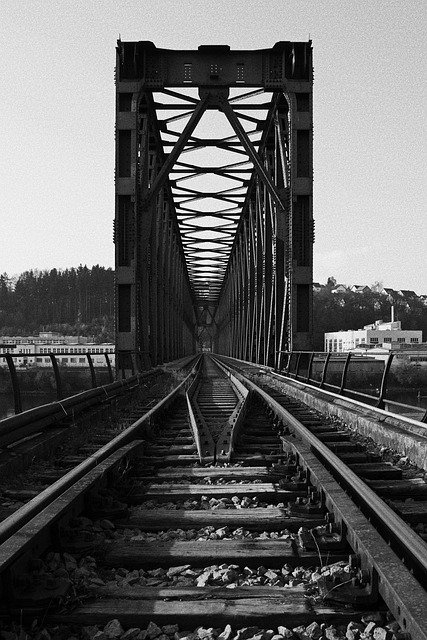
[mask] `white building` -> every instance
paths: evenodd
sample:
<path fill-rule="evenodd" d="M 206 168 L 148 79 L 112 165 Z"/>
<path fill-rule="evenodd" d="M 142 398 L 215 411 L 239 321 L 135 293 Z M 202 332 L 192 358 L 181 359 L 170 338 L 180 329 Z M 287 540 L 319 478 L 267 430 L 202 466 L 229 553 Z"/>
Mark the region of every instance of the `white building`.
<path fill-rule="evenodd" d="M 376 347 L 382 345 L 398 345 L 403 344 L 416 345 L 422 342 L 422 330 L 401 330 L 401 321 L 387 322 L 377 321 L 371 325 L 366 325 L 363 329 L 334 332 L 325 333 L 325 351 L 330 352 L 347 352 L 362 345 L 369 347 Z"/>
<path fill-rule="evenodd" d="M 16 367 L 52 367 L 50 353 L 55 354 L 58 365 L 76 368 L 88 367 L 88 362 L 86 354 L 90 354 L 94 367 L 107 367 L 107 362 L 104 354 L 107 353 L 112 367 L 115 363 L 115 346 L 111 343 L 96 344 L 86 337 L 74 336 L 64 336 L 51 332 L 41 333 L 37 336 L 24 337 L 20 336 L 0 336 L 0 367 L 7 367 L 6 359 L 3 354 L 9 353 L 15 355 L 14 362 Z"/>

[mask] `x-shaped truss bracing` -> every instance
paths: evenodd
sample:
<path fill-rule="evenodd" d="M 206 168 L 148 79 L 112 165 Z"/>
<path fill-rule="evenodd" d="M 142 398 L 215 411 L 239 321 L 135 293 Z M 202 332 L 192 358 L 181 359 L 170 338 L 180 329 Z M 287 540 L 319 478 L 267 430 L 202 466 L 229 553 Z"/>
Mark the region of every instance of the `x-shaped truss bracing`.
<path fill-rule="evenodd" d="M 197 348 L 206 347 L 228 355 L 273 366 L 279 363 L 281 350 L 310 348 L 312 322 L 311 311 L 313 226 L 312 205 L 312 80 L 311 43 L 278 42 L 272 49 L 256 51 L 234 51 L 222 46 L 201 47 L 196 51 L 174 51 L 156 48 L 150 42 L 119 42 L 117 52 L 116 216 L 115 221 L 117 300 L 117 344 L 119 367 L 123 375 L 194 352 Z"/>

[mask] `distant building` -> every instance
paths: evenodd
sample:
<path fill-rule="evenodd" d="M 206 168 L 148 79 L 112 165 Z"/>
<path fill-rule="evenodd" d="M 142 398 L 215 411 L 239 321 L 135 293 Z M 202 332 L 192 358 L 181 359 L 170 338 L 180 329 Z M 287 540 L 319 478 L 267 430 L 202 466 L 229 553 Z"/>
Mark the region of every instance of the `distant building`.
<path fill-rule="evenodd" d="M 409 290 L 398 290 L 397 293 L 402 297 L 406 299 L 411 299 L 418 298 L 417 294 L 413 291 Z"/>
<path fill-rule="evenodd" d="M 366 285 L 352 285 L 350 288 L 351 291 L 357 293 L 366 293 L 371 291 L 370 287 Z"/>
<path fill-rule="evenodd" d="M 62 335 L 56 332 L 41 332 L 35 336 L 0 336 L 0 342 L 7 344 L 19 344 L 23 343 L 42 344 L 84 344 L 93 343 L 93 336 L 92 338 L 85 336 L 70 336 Z"/>
<path fill-rule="evenodd" d="M 398 345 L 402 344 L 413 345 L 417 345 L 422 342 L 422 330 L 401 330 L 401 321 L 384 322 L 380 320 L 373 324 L 367 325 L 361 329 L 325 333 L 325 351 L 330 352 L 346 352 L 360 347 L 371 348 L 383 345 Z"/>
<path fill-rule="evenodd" d="M 9 353 L 15 355 L 14 362 L 16 367 L 51 367 L 52 363 L 48 354 L 54 354 L 59 364 L 68 367 L 79 368 L 88 367 L 87 353 L 89 353 L 95 367 L 107 367 L 107 362 L 104 354 L 107 353 L 112 367 L 115 363 L 115 345 L 111 343 L 95 344 L 90 338 L 81 336 L 65 336 L 52 332 L 43 332 L 36 336 L 0 336 L 0 367 L 7 367 L 6 359 L 2 354 Z"/>
<path fill-rule="evenodd" d="M 390 299 L 392 300 L 396 300 L 399 296 L 397 291 L 391 288 L 382 288 L 379 293 L 382 295 L 386 296 Z"/>
<path fill-rule="evenodd" d="M 427 343 L 422 343 L 415 345 L 409 345 L 403 344 L 399 345 L 399 352 L 395 352 L 394 354 L 397 359 L 402 359 L 406 361 L 411 364 L 414 364 L 420 367 L 422 366 L 427 367 Z"/>
<path fill-rule="evenodd" d="M 343 284 L 336 284 L 334 288 L 331 291 L 332 294 L 335 294 L 344 293 L 348 291 L 348 288 Z"/>

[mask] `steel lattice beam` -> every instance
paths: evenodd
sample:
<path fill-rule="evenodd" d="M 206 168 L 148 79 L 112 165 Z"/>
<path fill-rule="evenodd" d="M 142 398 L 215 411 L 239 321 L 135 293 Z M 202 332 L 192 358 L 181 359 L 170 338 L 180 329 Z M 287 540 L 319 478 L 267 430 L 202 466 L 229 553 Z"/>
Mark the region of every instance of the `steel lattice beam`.
<path fill-rule="evenodd" d="M 313 224 L 312 209 L 312 87 L 311 43 L 278 42 L 272 49 L 253 51 L 232 51 L 226 46 L 199 47 L 198 51 L 174 51 L 156 48 L 151 42 L 117 42 L 117 84 L 116 216 L 115 223 L 117 300 L 117 346 L 122 374 L 194 352 L 197 343 L 209 342 L 217 351 L 274 366 L 281 349 L 302 349 L 310 347 Z M 221 113 L 222 121 L 211 120 Z M 219 158 L 213 162 L 214 151 Z"/>

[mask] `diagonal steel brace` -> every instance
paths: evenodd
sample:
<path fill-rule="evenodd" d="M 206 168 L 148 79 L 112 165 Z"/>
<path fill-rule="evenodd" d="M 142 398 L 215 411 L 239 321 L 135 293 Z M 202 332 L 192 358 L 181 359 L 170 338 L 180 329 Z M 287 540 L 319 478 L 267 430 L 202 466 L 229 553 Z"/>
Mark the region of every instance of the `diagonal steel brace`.
<path fill-rule="evenodd" d="M 282 210 L 285 208 L 280 194 L 270 177 L 265 170 L 261 160 L 255 149 L 253 144 L 240 122 L 228 100 L 223 97 L 220 102 L 220 107 L 225 115 L 240 141 L 247 154 L 254 165 L 256 171 L 276 205 Z"/>
<path fill-rule="evenodd" d="M 162 187 L 172 167 L 175 163 L 184 148 L 206 109 L 209 100 L 209 96 L 207 93 L 197 104 L 190 118 L 179 137 L 179 138 L 164 162 L 152 185 L 146 194 L 149 199 L 153 199 L 158 193 Z"/>

